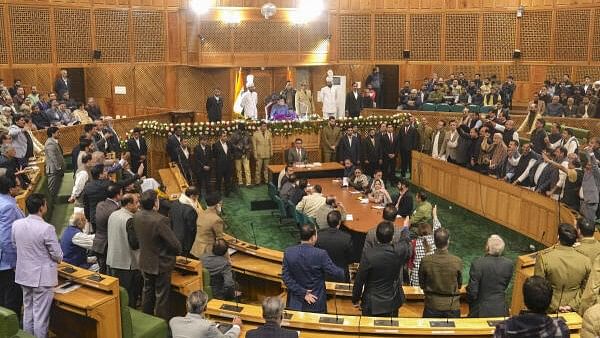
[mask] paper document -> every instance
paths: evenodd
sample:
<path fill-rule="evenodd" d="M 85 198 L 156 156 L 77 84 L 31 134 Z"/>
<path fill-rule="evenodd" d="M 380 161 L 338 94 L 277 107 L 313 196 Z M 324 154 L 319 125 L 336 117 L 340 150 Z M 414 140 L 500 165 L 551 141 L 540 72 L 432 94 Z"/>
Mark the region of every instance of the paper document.
<path fill-rule="evenodd" d="M 351 214 L 347 214 L 346 217 L 346 221 L 353 221 L 353 215 Z"/>

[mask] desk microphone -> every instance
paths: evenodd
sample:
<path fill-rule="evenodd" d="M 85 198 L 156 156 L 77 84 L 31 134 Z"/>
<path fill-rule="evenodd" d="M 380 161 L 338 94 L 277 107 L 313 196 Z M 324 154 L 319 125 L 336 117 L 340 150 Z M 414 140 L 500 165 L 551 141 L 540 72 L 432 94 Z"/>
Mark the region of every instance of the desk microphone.
<path fill-rule="evenodd" d="M 339 324 L 338 308 L 337 305 L 337 292 L 334 287 L 334 304 L 336 319 L 336 324 Z"/>
<path fill-rule="evenodd" d="M 250 224 L 252 232 L 253 237 L 254 245 L 253 249 L 256 250 L 258 249 L 256 235 L 255 236 L 255 231 L 253 222 L 250 222 Z"/>
<path fill-rule="evenodd" d="M 565 286 L 563 284 L 561 291 L 557 308 L 556 313 L 556 319 L 560 318 L 559 317 L 559 313 L 562 300 Z"/>

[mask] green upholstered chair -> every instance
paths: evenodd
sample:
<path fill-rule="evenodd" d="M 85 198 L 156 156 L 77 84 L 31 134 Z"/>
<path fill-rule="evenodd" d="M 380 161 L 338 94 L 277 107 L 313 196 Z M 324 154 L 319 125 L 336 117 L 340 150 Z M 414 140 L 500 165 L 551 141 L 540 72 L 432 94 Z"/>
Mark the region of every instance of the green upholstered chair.
<path fill-rule="evenodd" d="M 468 106 L 470 112 L 479 113 L 480 113 L 481 109 L 481 106 L 477 105 L 474 105 L 472 104 Z"/>
<path fill-rule="evenodd" d="M 445 103 L 441 103 L 436 105 L 436 111 L 441 112 L 451 112 L 451 108 L 449 104 Z"/>
<path fill-rule="evenodd" d="M 0 338 L 34 338 L 34 336 L 26 332 L 19 329 L 19 321 L 17 316 L 15 312 L 9 309 L 0 306 Z"/>
<path fill-rule="evenodd" d="M 454 112 L 463 112 L 465 106 L 462 104 L 455 104 L 451 106 L 451 111 Z"/>
<path fill-rule="evenodd" d="M 480 113 L 486 114 L 492 111 L 495 108 L 492 106 L 481 106 L 480 109 Z"/>
<path fill-rule="evenodd" d="M 121 286 L 120 291 L 121 326 L 122 324 L 122 338 L 166 338 L 168 335 L 168 325 L 166 321 L 160 318 L 149 315 L 128 306 L 129 301 L 127 291 Z"/>
<path fill-rule="evenodd" d="M 424 103 L 421 108 L 422 111 L 436 111 L 436 104 L 432 103 Z"/>
<path fill-rule="evenodd" d="M 209 300 L 213 298 L 212 288 L 210 284 L 211 280 L 210 274 L 208 270 L 205 268 L 202 269 L 203 285 L 203 290 L 207 295 Z"/>

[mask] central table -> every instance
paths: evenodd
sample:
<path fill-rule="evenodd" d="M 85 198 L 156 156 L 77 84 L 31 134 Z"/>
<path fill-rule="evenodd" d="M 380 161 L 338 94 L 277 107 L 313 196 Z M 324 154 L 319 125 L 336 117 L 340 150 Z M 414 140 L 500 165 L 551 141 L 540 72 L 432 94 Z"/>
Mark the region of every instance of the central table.
<path fill-rule="evenodd" d="M 298 178 L 312 178 L 335 177 L 343 177 L 344 166 L 337 162 L 326 162 L 316 166 L 313 164 L 308 164 L 304 165 L 294 166 L 294 172 Z M 272 181 L 277 187 L 279 173 L 285 168 L 285 164 L 272 164 L 267 167 L 272 176 Z"/>

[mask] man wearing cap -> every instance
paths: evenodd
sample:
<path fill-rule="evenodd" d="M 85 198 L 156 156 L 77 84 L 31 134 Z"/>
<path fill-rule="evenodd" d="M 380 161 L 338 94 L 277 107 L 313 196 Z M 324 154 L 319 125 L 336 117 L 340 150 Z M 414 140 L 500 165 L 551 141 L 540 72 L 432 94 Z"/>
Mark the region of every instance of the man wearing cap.
<path fill-rule="evenodd" d="M 329 75 L 326 79 L 326 86 L 322 88 L 319 93 L 319 101 L 322 102 L 323 118 L 326 119 L 332 116 L 335 117 L 337 116 L 337 89 L 333 87 L 333 77 Z"/>
<path fill-rule="evenodd" d="M 253 82 L 248 82 L 246 86 L 248 90 L 242 95 L 241 102 L 241 108 L 242 106 L 244 116 L 251 119 L 255 120 L 258 118 L 257 113 L 257 108 L 258 96 L 255 91 L 255 87 Z"/>

